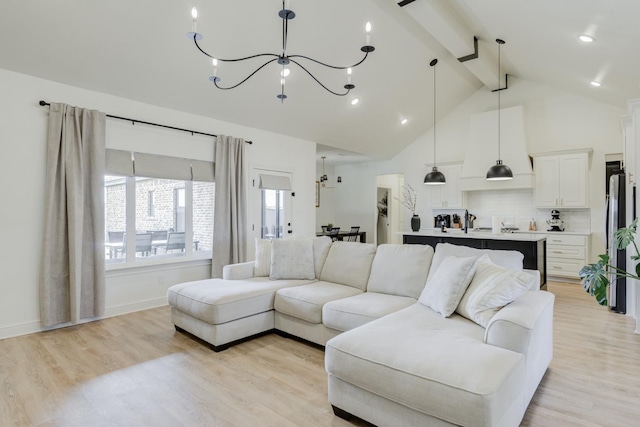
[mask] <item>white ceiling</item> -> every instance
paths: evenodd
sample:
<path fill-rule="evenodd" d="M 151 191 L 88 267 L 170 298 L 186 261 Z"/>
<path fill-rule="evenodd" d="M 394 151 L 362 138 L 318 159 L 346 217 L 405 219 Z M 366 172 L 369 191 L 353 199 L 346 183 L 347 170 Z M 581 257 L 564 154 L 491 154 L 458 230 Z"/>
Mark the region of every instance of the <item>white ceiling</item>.
<path fill-rule="evenodd" d="M 287 84 L 288 99 L 282 104 L 275 98 L 279 90 L 279 68 L 273 63 L 236 90 L 218 91 L 210 84 L 211 64 L 185 36 L 191 29 L 191 6 L 199 8 L 198 31 L 204 35 L 201 45 L 219 57 L 236 57 L 265 52 L 278 53 L 281 45 L 281 21 L 277 14 L 281 0 L 135 0 L 88 1 L 84 0 L 3 0 L 0 4 L 0 67 L 92 90 L 310 140 L 319 143 L 318 155 L 358 161 L 391 158 L 433 126 L 433 80 L 429 60 L 438 58 L 438 117 L 445 115 L 484 84 L 471 67 L 461 64 L 451 52 L 450 41 L 413 18 L 408 9 L 422 2 L 449 9 L 464 27 L 462 32 L 479 36 L 482 52 L 493 52 L 496 36 L 507 40 L 502 57 L 503 69 L 513 75 L 573 92 L 622 107 L 628 99 L 640 98 L 640 57 L 636 43 L 640 40 L 640 2 L 633 0 L 482 0 L 419 0 L 403 9 L 393 0 L 308 1 L 290 0 L 297 17 L 290 23 L 288 53 L 306 55 L 341 66 L 359 59 L 364 41 L 364 25 L 367 20 L 373 23 L 372 42 L 376 49 L 365 63 L 354 69 L 353 82 L 357 88 L 346 98 L 328 94 L 299 69 L 293 68 Z M 224 64 L 219 66 L 219 74 L 228 84 L 253 71 L 244 64 Z M 324 83 L 339 90 L 345 84 L 345 74 L 310 67 Z M 589 46 L 579 42 L 576 37 L 584 32 L 593 35 L 597 41 Z M 603 87 L 595 89 L 587 84 L 592 79 L 602 80 Z M 361 98 L 357 107 L 349 104 L 352 97 Z M 405 126 L 399 124 L 403 116 L 410 120 Z"/>

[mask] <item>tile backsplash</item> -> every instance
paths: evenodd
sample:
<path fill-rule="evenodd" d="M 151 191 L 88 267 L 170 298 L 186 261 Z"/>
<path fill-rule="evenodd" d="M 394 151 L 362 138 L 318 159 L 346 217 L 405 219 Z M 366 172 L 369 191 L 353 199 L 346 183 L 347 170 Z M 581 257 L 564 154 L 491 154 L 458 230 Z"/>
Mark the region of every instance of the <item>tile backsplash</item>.
<path fill-rule="evenodd" d="M 532 219 L 536 222 L 538 231 L 545 231 L 549 228 L 545 221 L 551 219 L 551 209 L 539 209 L 535 207 L 533 189 L 519 189 L 515 190 L 474 191 L 465 193 L 465 206 L 469 207 L 468 211 L 476 216 L 474 227 L 491 227 L 492 217 L 497 216 L 506 222 L 514 223 L 520 230 L 528 230 L 529 224 Z M 578 232 L 590 232 L 590 209 L 558 209 L 560 213 L 560 219 L 564 221 L 565 231 Z M 458 210 L 434 209 L 432 214 L 445 213 L 462 213 Z"/>

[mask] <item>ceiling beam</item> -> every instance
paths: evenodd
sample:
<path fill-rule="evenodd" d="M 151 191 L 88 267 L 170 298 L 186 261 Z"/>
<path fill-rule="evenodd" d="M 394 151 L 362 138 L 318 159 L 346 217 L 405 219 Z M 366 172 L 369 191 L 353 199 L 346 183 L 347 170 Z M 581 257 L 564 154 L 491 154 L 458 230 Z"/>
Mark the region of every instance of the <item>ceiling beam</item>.
<path fill-rule="evenodd" d="M 498 64 L 493 41 L 483 41 L 478 39 L 462 20 L 447 4 L 447 0 L 405 0 L 397 3 L 405 11 L 437 40 L 487 87 L 491 90 L 506 87 L 506 72 L 500 76 L 500 82 L 497 81 Z"/>

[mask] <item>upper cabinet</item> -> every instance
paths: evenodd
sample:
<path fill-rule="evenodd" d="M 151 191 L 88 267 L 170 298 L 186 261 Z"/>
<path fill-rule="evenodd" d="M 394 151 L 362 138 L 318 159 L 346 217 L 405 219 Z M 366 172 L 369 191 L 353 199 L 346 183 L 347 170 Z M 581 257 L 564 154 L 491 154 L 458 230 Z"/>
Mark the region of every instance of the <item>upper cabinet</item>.
<path fill-rule="evenodd" d="M 535 189 L 535 206 L 541 208 L 589 208 L 589 200 L 588 186 L 589 178 L 588 159 L 590 150 L 559 154 L 541 154 L 534 157 Z"/>
<path fill-rule="evenodd" d="M 443 185 L 428 185 L 428 194 L 430 207 L 435 208 L 463 208 L 463 199 L 462 192 L 460 189 L 460 176 L 462 169 L 462 163 L 458 164 L 453 164 L 439 165 L 437 169 L 444 174 L 447 182 Z"/>

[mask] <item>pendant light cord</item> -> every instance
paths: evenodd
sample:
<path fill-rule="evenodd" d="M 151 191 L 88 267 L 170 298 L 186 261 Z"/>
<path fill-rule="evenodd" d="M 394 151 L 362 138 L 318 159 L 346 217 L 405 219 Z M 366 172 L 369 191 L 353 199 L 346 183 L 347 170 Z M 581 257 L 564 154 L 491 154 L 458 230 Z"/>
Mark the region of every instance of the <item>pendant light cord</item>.
<path fill-rule="evenodd" d="M 500 161 L 501 157 L 501 110 L 500 112 L 501 106 L 501 89 L 500 85 L 501 67 L 501 56 L 500 51 L 501 53 L 500 45 L 504 42 L 499 39 L 497 40 L 498 44 L 498 158 Z"/>
<path fill-rule="evenodd" d="M 433 144 L 434 154 L 433 165 L 435 168 L 436 164 L 436 67 L 435 64 L 433 68 L 434 70 L 433 86 L 434 100 L 434 106 L 433 110 L 434 122 L 433 126 L 434 130 L 433 135 Z"/>

